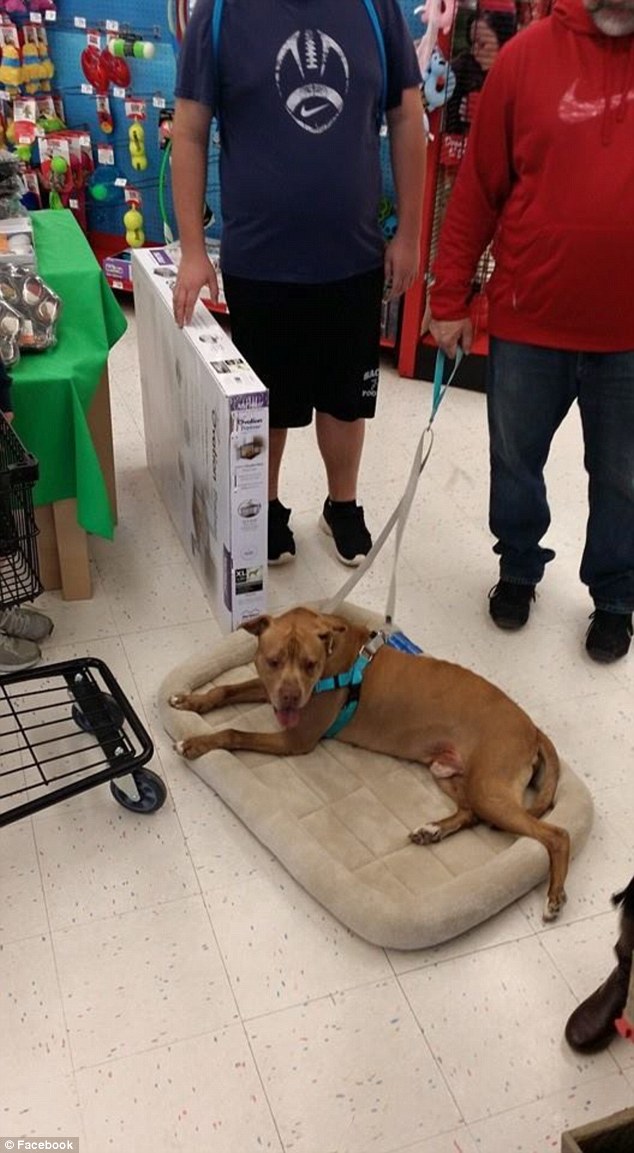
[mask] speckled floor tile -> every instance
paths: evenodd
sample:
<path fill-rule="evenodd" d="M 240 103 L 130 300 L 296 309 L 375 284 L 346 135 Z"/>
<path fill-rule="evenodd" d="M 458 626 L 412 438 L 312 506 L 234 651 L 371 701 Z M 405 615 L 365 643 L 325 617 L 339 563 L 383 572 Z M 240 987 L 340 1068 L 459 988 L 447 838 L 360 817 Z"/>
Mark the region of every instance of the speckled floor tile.
<path fill-rule="evenodd" d="M 241 1024 L 220 1031 L 82 1071 L 77 1077 L 81 1103 L 85 1118 L 89 1153 L 111 1153 L 117 1146 L 141 1152 L 172 1153 L 177 1150 L 211 1150 L 215 1153 L 235 1153 L 239 1150 L 267 1153 L 284 1153 Z"/>
<path fill-rule="evenodd" d="M 330 997 L 249 1022 L 248 1030 L 251 1046 L 286 1149 L 298 1153 L 360 1153 L 370 1148 L 383 1153 L 457 1126 L 461 1116 L 397 983 L 391 981 Z"/>
<path fill-rule="evenodd" d="M 82 925 L 54 934 L 53 941 L 74 1067 L 78 1069 L 170 1044 L 229 1025 L 239 1017 L 202 897 L 196 896 Z"/>

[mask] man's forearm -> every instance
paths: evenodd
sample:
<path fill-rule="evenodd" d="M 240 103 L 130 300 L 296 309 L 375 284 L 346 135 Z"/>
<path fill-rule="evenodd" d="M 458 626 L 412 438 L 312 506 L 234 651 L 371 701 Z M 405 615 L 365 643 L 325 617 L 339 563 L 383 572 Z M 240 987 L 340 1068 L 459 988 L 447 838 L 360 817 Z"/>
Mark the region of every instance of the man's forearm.
<path fill-rule="evenodd" d="M 205 251 L 203 211 L 207 179 L 207 149 L 199 140 L 175 132 L 173 140 L 172 167 L 172 181 L 174 205 L 178 226 L 181 248 L 184 255 L 189 256 Z"/>

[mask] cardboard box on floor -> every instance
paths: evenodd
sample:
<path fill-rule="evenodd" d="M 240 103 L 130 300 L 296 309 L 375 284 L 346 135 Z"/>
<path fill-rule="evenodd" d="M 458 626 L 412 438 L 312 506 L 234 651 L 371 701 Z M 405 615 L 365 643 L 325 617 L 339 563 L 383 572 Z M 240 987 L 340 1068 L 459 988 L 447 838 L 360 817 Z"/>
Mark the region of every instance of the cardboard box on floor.
<path fill-rule="evenodd" d="M 561 1153 L 630 1153 L 634 1148 L 634 1108 L 629 1108 L 562 1134 Z"/>
<path fill-rule="evenodd" d="M 132 263 L 147 459 L 149 468 L 184 547 L 207 594 L 221 628 L 227 632 L 265 610 L 268 496 L 268 393 L 214 317 L 198 302 L 191 324 L 180 331 L 172 317 L 172 298 L 176 267 L 167 249 L 135 250 Z"/>

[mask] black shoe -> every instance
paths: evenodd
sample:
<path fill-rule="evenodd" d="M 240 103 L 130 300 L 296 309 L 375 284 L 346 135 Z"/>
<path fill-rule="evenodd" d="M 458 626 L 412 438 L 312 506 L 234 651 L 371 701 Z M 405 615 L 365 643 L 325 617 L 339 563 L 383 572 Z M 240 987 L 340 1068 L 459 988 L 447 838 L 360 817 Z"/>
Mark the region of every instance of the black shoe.
<path fill-rule="evenodd" d="M 628 653 L 633 633 L 632 614 L 624 614 L 608 612 L 597 608 L 590 616 L 591 623 L 586 636 L 586 650 L 591 658 L 597 662 L 606 663 L 612 662 L 623 657 Z"/>
<path fill-rule="evenodd" d="M 504 580 L 500 580 L 489 593 L 489 608 L 490 616 L 498 627 L 508 630 L 516 630 L 524 626 L 530 617 L 531 602 L 535 600 L 535 584 L 522 584 Z"/>
<path fill-rule="evenodd" d="M 284 507 L 278 499 L 269 501 L 268 508 L 268 565 L 281 565 L 290 561 L 295 557 L 296 549 L 293 533 L 288 526 L 291 510 Z"/>
<path fill-rule="evenodd" d="M 357 567 L 372 548 L 372 538 L 365 524 L 363 508 L 354 501 L 334 502 L 328 497 L 324 504 L 320 525 L 324 532 L 333 537 L 338 558 L 347 566 Z"/>

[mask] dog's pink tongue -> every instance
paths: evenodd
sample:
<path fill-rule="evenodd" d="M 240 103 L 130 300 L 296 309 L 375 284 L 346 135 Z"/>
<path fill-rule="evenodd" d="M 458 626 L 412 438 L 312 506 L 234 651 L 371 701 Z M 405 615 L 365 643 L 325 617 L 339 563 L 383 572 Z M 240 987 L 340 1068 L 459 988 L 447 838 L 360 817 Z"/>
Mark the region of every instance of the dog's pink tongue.
<path fill-rule="evenodd" d="M 288 708 L 290 709 L 275 709 L 278 722 L 283 728 L 291 728 L 298 725 L 300 717 L 300 711 L 297 709 Z"/>

